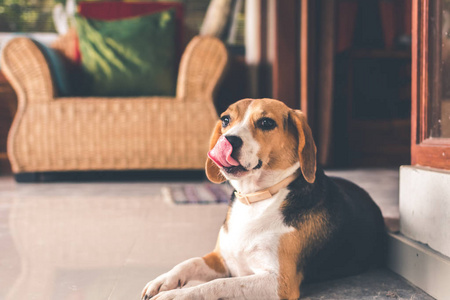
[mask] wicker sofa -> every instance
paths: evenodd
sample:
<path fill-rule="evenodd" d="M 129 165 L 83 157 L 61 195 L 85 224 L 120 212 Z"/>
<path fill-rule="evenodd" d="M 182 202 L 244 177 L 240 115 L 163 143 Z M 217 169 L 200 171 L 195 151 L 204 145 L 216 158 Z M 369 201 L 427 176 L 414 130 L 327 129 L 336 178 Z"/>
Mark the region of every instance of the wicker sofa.
<path fill-rule="evenodd" d="M 3 50 L 1 58 L 1 69 L 11 83 L 18 96 L 18 109 L 8 136 L 7 152 L 13 171 L 16 175 L 44 172 L 63 171 L 118 170 L 195 170 L 203 168 L 207 154 L 209 136 L 217 118 L 213 102 L 213 93 L 227 63 L 227 52 L 222 42 L 212 37 L 195 37 L 188 45 L 182 56 L 180 64 L 175 98 L 161 97 L 108 98 L 88 97 L 84 98 L 68 97 L 58 97 L 52 75 L 43 54 L 32 40 L 25 38 L 17 38 L 9 42 Z"/>

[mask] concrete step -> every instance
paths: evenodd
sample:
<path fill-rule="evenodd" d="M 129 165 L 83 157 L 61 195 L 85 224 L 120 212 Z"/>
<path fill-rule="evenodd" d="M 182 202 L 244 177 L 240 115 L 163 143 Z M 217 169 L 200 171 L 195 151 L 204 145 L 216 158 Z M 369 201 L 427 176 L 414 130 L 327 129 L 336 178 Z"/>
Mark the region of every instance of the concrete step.
<path fill-rule="evenodd" d="M 400 276 L 387 269 L 373 270 L 354 276 L 328 281 L 303 285 L 301 291 L 301 300 L 321 300 L 325 299 L 342 300 L 371 300 L 375 299 L 379 300 L 383 299 L 390 300 L 394 299 L 421 300 L 430 300 L 435 299 L 408 282 Z"/>

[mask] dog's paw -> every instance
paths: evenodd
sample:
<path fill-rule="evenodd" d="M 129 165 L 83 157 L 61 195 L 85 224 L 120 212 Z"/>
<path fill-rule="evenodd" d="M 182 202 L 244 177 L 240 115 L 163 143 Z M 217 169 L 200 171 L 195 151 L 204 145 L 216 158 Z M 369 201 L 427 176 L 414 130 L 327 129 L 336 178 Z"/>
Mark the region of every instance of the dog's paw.
<path fill-rule="evenodd" d="M 163 291 L 159 293 L 155 296 L 150 299 L 154 300 L 202 300 L 199 296 L 194 293 L 194 289 L 190 288 L 186 288 L 188 289 L 178 289 L 166 291 Z"/>
<path fill-rule="evenodd" d="M 185 282 L 183 278 L 180 278 L 179 274 L 173 274 L 173 272 L 169 272 L 164 274 L 149 282 L 145 287 L 142 292 L 142 296 L 141 297 L 143 300 L 150 299 L 161 292 L 172 290 L 180 287 L 184 286 Z"/>

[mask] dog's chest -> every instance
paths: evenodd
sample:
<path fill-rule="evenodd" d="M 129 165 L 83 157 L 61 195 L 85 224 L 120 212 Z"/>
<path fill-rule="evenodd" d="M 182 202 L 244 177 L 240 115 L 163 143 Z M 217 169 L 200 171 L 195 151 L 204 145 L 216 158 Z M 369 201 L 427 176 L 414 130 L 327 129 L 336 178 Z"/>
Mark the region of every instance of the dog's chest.
<path fill-rule="evenodd" d="M 227 224 L 227 230 L 222 228 L 220 234 L 220 251 L 230 271 L 232 276 L 243 276 L 257 273 L 261 271 L 265 271 L 278 272 L 279 267 L 278 252 L 279 240 L 282 235 L 292 230 L 283 224 L 283 216 L 281 212 L 280 207 L 282 200 L 288 191 L 279 193 L 272 198 L 259 203 L 248 205 L 243 204 L 239 202 L 234 203 L 231 209 Z"/>

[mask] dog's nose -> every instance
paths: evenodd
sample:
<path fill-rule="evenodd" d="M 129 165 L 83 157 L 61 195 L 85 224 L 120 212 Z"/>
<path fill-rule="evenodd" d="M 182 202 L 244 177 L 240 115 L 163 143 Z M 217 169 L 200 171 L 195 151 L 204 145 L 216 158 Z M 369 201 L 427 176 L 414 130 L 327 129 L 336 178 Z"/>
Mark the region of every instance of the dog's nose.
<path fill-rule="evenodd" d="M 243 143 L 241 138 L 237 136 L 225 136 L 225 138 L 229 141 L 233 148 L 233 151 L 238 149 L 242 146 L 242 142 Z"/>

